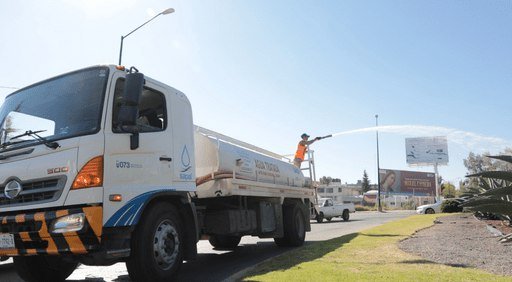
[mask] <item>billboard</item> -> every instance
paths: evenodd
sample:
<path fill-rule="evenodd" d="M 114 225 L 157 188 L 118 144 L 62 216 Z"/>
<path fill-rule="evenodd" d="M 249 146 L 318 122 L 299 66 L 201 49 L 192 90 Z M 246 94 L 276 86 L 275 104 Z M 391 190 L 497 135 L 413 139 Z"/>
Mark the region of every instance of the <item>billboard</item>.
<path fill-rule="evenodd" d="M 399 193 L 412 194 L 420 196 L 435 196 L 435 174 L 430 172 L 425 172 L 407 171 L 386 169 L 382 169 L 379 171 L 380 175 L 380 179 L 381 191 L 384 193 Z"/>
<path fill-rule="evenodd" d="M 449 162 L 448 156 L 448 149 L 447 140 L 446 136 L 440 136 L 438 137 L 431 137 L 409 138 L 405 138 L 406 156 L 406 160 L 408 164 L 417 165 L 446 164 Z"/>

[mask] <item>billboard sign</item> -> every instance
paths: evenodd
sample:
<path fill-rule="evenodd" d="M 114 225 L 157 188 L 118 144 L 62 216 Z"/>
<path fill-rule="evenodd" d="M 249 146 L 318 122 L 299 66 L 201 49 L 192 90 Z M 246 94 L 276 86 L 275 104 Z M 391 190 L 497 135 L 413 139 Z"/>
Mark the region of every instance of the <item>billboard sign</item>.
<path fill-rule="evenodd" d="M 388 193 L 412 194 L 420 196 L 435 196 L 435 174 L 430 172 L 425 172 L 407 171 L 386 169 L 382 169 L 379 171 L 380 175 L 381 192 Z"/>
<path fill-rule="evenodd" d="M 437 137 L 431 137 L 409 138 L 405 138 L 406 156 L 406 160 L 408 164 L 417 165 L 447 164 L 449 160 L 448 155 L 448 147 L 447 140 L 446 136 L 441 136 Z"/>

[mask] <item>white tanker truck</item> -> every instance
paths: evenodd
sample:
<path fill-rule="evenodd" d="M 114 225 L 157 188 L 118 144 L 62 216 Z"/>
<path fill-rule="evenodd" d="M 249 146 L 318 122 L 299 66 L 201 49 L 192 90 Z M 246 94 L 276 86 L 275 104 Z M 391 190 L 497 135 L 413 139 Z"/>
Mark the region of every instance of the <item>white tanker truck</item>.
<path fill-rule="evenodd" d="M 0 256 L 13 258 L 17 273 L 26 281 L 60 281 L 69 276 L 79 263 L 90 265 L 107 265 L 125 261 L 130 277 L 136 281 L 167 281 L 173 278 L 183 260 L 193 260 L 197 254 L 196 242 L 206 236 L 214 247 L 228 249 L 236 247 L 244 235 L 272 238 L 278 246 L 298 246 L 303 244 L 306 231 L 310 230 L 309 218 L 315 193 L 302 172 L 276 154 L 193 125 L 191 106 L 185 95 L 177 90 L 145 76 L 133 68 L 128 71 L 118 66 L 96 66 L 61 75 L 21 89 L 8 96 L 0 109 Z"/>

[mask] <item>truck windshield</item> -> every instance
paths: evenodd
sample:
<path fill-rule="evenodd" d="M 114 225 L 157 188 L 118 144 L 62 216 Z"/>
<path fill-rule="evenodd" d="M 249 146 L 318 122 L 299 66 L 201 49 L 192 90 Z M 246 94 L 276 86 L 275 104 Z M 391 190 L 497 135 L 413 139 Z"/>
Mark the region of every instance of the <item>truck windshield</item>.
<path fill-rule="evenodd" d="M 105 90 L 108 78 L 108 67 L 95 67 L 67 74 L 29 86 L 8 96 L 0 109 L 0 150 L 7 150 L 21 146 L 29 146 L 42 141 L 25 133 L 30 131 L 36 132 L 46 140 L 52 141 L 99 132 Z"/>

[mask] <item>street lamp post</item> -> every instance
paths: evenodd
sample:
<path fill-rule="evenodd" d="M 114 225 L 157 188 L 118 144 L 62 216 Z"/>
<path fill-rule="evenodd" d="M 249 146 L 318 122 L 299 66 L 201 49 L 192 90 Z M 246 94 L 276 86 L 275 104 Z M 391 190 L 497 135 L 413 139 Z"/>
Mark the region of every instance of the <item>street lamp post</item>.
<path fill-rule="evenodd" d="M 381 212 L 382 212 L 381 200 L 381 188 L 380 173 L 379 154 L 379 143 L 378 124 L 378 114 L 375 115 L 376 121 L 376 135 L 377 155 L 377 170 L 378 192 L 377 199 L 378 211 Z"/>
<path fill-rule="evenodd" d="M 130 32 L 124 36 L 121 36 L 120 50 L 119 57 L 119 61 L 118 65 L 121 65 L 122 56 L 123 44 L 123 40 L 130 35 L 148 23 L 153 20 L 157 17 L 161 15 L 164 15 L 169 14 L 174 12 L 176 11 L 172 8 L 169 8 L 165 10 L 156 15 L 147 21 Z"/>

